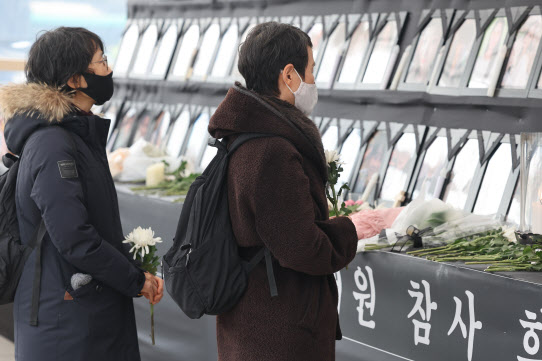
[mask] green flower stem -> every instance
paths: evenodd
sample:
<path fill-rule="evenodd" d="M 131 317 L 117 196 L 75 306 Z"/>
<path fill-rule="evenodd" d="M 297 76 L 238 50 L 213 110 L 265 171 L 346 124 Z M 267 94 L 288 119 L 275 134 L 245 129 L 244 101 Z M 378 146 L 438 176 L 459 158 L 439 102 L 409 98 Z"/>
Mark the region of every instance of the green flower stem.
<path fill-rule="evenodd" d="M 407 252 L 407 254 L 412 255 L 416 255 L 420 253 L 424 253 L 428 251 L 428 249 L 422 249 L 418 250 L 412 251 Z M 433 251 L 439 250 L 446 249 L 450 247 L 449 245 L 448 245 L 440 247 L 433 248 L 429 249 Z"/>
<path fill-rule="evenodd" d="M 539 250 L 542 246 L 538 244 L 530 245 L 523 245 L 508 241 L 504 236 L 500 229 L 460 238 L 454 240 L 450 240 L 448 245 L 412 251 L 406 253 L 416 257 L 424 257 L 429 260 L 437 262 L 455 262 L 464 261 L 466 265 L 484 264 L 489 266 L 484 271 L 491 272 L 532 271 L 542 271 L 542 251 Z M 371 246 L 365 249 L 370 250 Z"/>
<path fill-rule="evenodd" d="M 443 257 L 435 259 L 436 262 L 446 262 L 465 261 L 473 261 L 486 260 L 485 258 L 482 258 L 470 256 L 471 257 L 467 256 L 463 257 L 460 256 L 456 257 Z M 497 259 L 493 258 L 488 258 L 487 260 L 493 260 L 491 259 L 497 260 L 498 258 Z"/>
<path fill-rule="evenodd" d="M 366 251 L 370 251 L 383 249 L 392 247 L 392 245 L 388 245 L 390 244 L 386 245 L 366 245 L 365 250 Z"/>
<path fill-rule="evenodd" d="M 155 305 L 151 304 L 151 334 L 152 344 L 154 347 L 155 343 L 155 338 L 154 321 L 154 306 Z"/>
<path fill-rule="evenodd" d="M 434 257 L 445 256 L 449 256 L 456 255 L 464 253 L 462 250 L 448 251 L 438 251 L 437 252 L 428 254 L 429 256 Z"/>
<path fill-rule="evenodd" d="M 489 267 L 484 271 L 491 272 L 503 272 L 520 271 L 527 270 L 532 266 L 528 265 L 523 266 L 503 267 Z"/>
<path fill-rule="evenodd" d="M 334 184 L 329 183 L 333 194 L 333 207 L 335 214 L 336 217 L 340 216 L 339 215 L 338 209 L 337 206 L 338 199 L 337 198 L 335 189 Z"/>
<path fill-rule="evenodd" d="M 433 250 L 422 253 L 416 254 L 416 256 L 425 257 L 423 256 L 431 255 L 442 254 L 446 254 L 453 250 L 455 248 L 449 247 L 448 248 L 439 250 Z"/>
<path fill-rule="evenodd" d="M 501 236 L 503 233 L 501 232 L 494 235 L 490 235 L 482 237 L 477 238 L 471 241 L 471 243 L 475 243 L 482 242 L 484 241 L 493 239 L 497 237 L 497 236 Z"/>
<path fill-rule="evenodd" d="M 468 262 L 464 263 L 467 265 L 482 264 L 504 264 L 502 265 L 509 264 L 519 264 L 523 263 L 523 262 L 515 260 L 511 260 L 493 261 L 488 260 L 486 261 L 478 261 Z"/>

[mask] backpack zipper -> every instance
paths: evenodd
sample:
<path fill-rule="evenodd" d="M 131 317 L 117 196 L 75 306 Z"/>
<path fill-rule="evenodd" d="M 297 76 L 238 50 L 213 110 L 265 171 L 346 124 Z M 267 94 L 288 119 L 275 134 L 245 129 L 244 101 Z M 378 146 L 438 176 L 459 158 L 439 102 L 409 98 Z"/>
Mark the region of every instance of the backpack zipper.
<path fill-rule="evenodd" d="M 190 256 L 191 251 L 192 253 L 192 248 L 190 248 L 188 252 L 186 257 L 187 257 L 186 261 L 186 265 L 185 266 L 187 267 L 189 262 Z"/>

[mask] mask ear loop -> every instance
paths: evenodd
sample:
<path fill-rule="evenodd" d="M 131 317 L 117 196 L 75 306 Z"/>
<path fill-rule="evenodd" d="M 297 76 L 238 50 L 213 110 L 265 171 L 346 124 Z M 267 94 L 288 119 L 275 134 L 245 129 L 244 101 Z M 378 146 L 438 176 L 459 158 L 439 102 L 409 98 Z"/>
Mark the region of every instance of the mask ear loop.
<path fill-rule="evenodd" d="M 295 68 L 294 66 L 294 71 L 295 71 L 299 78 L 301 83 L 305 82 L 303 80 Z"/>
<path fill-rule="evenodd" d="M 291 93 L 295 95 L 295 94 L 285 81 L 283 79 L 284 83 L 291 92 Z M 281 74 L 283 74 L 283 70 L 281 70 Z"/>
<path fill-rule="evenodd" d="M 300 76 L 296 69 L 295 68 L 294 66 L 294 70 L 300 79 L 301 82 L 299 87 L 298 90 L 300 89 L 303 82 L 303 80 Z M 286 82 L 284 82 L 285 84 L 295 97 L 295 92 L 290 88 Z M 282 75 L 283 71 L 281 68 L 281 73 Z"/>

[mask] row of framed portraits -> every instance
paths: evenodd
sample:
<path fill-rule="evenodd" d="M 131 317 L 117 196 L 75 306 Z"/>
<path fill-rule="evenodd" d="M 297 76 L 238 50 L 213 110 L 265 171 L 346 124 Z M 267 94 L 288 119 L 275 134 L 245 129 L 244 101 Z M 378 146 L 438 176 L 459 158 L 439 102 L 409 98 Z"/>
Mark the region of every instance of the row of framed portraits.
<path fill-rule="evenodd" d="M 146 104 L 141 102 L 121 101 L 112 101 L 106 107 L 93 109 L 95 113 L 102 113 L 103 117 L 111 120 L 111 124 L 108 137 L 107 148 L 109 152 L 128 147 L 138 140 L 143 139 L 166 151 L 170 155 L 176 157 L 182 156 L 193 164 L 197 171 L 203 170 L 210 162 L 216 153 L 216 148 L 207 146 L 209 138 L 208 130 L 209 120 L 215 109 L 206 106 Z"/>
<path fill-rule="evenodd" d="M 419 125 L 390 122 L 314 117 L 314 121 L 321 131 L 325 149 L 338 149 L 345 163 L 341 181 L 350 183 L 351 192 L 346 196 L 356 200 L 366 193 L 368 201 L 392 205 L 405 193 L 410 200 L 421 196 L 425 198 L 439 198 L 458 208 L 479 214 L 495 214 L 514 223 L 519 223 L 519 155 L 517 149 L 520 136 L 472 130 L 436 128 Z M 105 109 L 99 109 L 112 123 L 108 143 L 108 151 L 129 146 L 141 137 L 166 150 L 173 156 L 182 156 L 191 161 L 198 171 L 204 170 L 216 153 L 216 148 L 208 146 L 209 135 L 207 128 L 215 107 L 186 104 L 168 105 L 113 101 Z"/>
<path fill-rule="evenodd" d="M 542 97 L 541 58 L 542 16 L 540 5 L 480 10 L 433 9 L 422 12 L 415 36 L 410 45 L 400 48 L 405 42 L 403 37 L 408 12 L 358 14 L 338 14 L 315 16 L 164 19 L 129 19 L 114 68 L 116 77 L 191 82 L 229 83 L 243 80 L 237 69 L 238 48 L 255 25 L 267 21 L 277 21 L 297 26 L 308 33 L 312 40 L 314 56 L 317 65 L 315 71 L 317 85 L 321 89 L 358 90 L 369 89 L 383 89 L 430 92 L 434 94 Z"/>
<path fill-rule="evenodd" d="M 519 225 L 520 207 L 518 135 L 502 134 L 483 131 L 460 129 L 448 129 L 401 123 L 337 119 L 315 119 L 323 135 L 324 148 L 331 149 L 335 147 L 340 150 L 343 159 L 346 163 L 342 181 L 347 181 L 351 184 L 350 198 L 357 199 L 371 187 L 371 178 L 376 177 L 376 186 L 369 190 L 369 201 L 375 200 L 386 205 L 396 204 L 406 195 L 406 201 L 421 197 L 427 199 L 438 198 L 457 208 L 478 214 L 493 215 Z"/>

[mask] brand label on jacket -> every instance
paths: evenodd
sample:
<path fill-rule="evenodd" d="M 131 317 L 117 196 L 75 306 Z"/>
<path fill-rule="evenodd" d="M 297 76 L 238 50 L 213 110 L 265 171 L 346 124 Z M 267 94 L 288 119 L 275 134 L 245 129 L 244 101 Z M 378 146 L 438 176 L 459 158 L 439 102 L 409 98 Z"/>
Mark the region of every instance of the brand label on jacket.
<path fill-rule="evenodd" d="M 78 174 L 75 161 L 73 160 L 66 160 L 62 161 L 58 161 L 59 170 L 62 178 L 77 178 Z"/>

